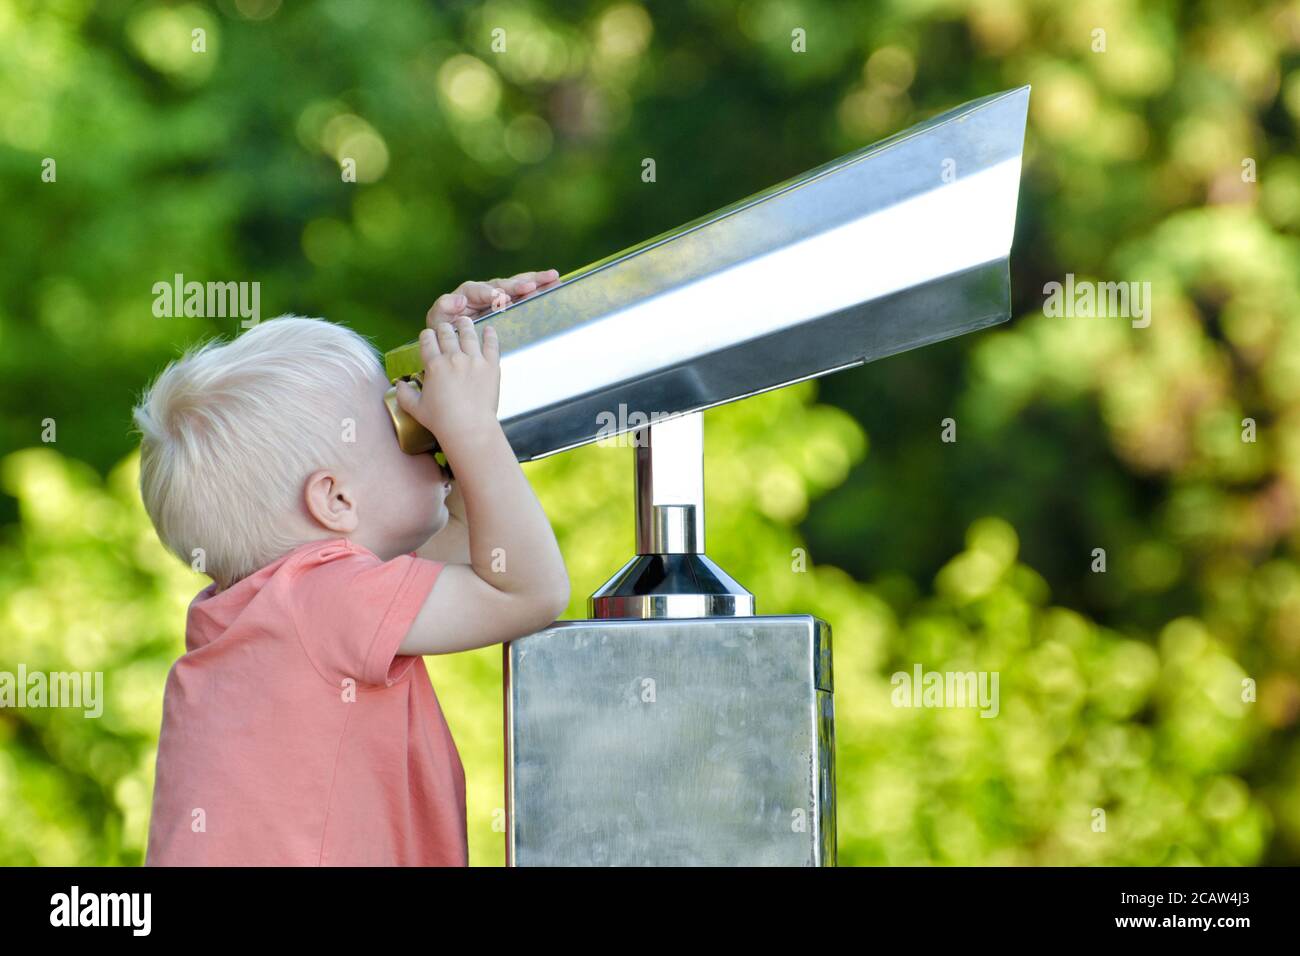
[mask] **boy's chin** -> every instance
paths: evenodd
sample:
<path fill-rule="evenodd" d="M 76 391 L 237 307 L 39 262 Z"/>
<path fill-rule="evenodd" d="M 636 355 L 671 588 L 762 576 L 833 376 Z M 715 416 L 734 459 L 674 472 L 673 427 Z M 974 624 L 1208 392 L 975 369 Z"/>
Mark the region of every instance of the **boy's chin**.
<path fill-rule="evenodd" d="M 445 528 L 449 521 L 449 514 L 443 506 L 439 514 L 435 514 L 425 526 L 415 536 L 421 539 L 420 547 L 425 544 Z"/>

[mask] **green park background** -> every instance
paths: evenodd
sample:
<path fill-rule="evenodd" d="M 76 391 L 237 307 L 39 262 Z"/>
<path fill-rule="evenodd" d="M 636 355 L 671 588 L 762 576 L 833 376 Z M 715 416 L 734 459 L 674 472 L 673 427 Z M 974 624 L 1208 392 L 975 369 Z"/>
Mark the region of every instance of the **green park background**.
<path fill-rule="evenodd" d="M 759 613 L 815 613 L 834 626 L 840 864 L 1297 864 L 1300 846 L 1300 2 L 1268 2 L 684 0 L 670 4 L 609 3 L 214 0 L 202 3 L 0 0 L 0 669 L 103 671 L 106 705 L 98 720 L 63 709 L 0 709 L 0 864 L 138 864 L 143 860 L 164 678 L 182 649 L 185 606 L 206 582 L 162 550 L 140 506 L 129 408 L 148 379 L 189 343 L 238 331 L 238 320 L 154 316 L 152 284 L 172 279 L 260 282 L 262 317 L 292 312 L 348 323 L 386 349 L 414 337 L 433 298 L 462 282 L 552 266 L 566 273 L 979 95 L 1033 85 L 1012 270 L 1013 320 L 1004 326 L 706 412 L 709 555 L 757 596 Z M 591 446 L 524 466 L 557 532 L 572 578 L 571 618 L 586 616 L 586 598 L 633 553 L 631 449 Z M 503 862 L 500 648 L 427 660 L 467 771 L 471 863 Z M 890 674 L 923 669 L 999 672 L 1000 712 L 893 707 Z M 1045 315 L 1044 284 L 1076 280 L 1151 282 L 1151 322 Z M 344 157 L 357 159 L 357 182 L 341 176 Z M 941 441 L 943 419 L 955 420 L 956 442 Z"/>

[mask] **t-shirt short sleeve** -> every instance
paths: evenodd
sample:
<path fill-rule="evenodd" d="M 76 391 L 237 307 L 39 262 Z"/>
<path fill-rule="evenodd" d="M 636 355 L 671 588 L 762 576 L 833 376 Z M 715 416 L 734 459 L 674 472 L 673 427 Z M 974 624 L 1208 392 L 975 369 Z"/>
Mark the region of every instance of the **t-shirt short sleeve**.
<path fill-rule="evenodd" d="M 318 671 L 331 682 L 352 678 L 360 684 L 383 687 L 402 679 L 416 659 L 412 656 L 397 656 L 397 651 L 445 564 L 408 554 L 384 561 L 368 550 L 339 539 L 303 555 L 293 571 L 289 598 L 304 651 Z"/>

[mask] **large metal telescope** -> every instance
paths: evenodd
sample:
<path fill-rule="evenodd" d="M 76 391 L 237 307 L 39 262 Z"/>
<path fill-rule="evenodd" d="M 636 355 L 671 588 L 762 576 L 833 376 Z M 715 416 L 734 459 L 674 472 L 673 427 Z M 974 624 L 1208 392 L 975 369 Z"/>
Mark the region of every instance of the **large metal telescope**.
<path fill-rule="evenodd" d="M 623 406 L 642 414 L 695 411 L 1003 322 L 1009 317 L 1008 260 L 1014 226 L 1029 87 L 977 99 L 562 277 L 558 283 L 476 321 L 496 328 L 503 358 L 499 419 L 520 461 L 535 459 L 604 437 L 603 425 Z M 418 347 L 409 345 L 389 353 L 386 366 L 392 379 L 420 372 Z"/>
<path fill-rule="evenodd" d="M 1008 261 L 1014 228 L 1029 91 L 1026 86 L 973 101 L 563 277 L 558 284 L 477 320 L 497 328 L 503 360 L 499 418 L 519 460 L 531 460 L 625 432 L 634 432 L 638 552 L 589 599 L 591 620 L 565 621 L 505 645 L 507 859 L 513 865 L 828 865 L 836 859 L 833 691 L 829 624 L 809 615 L 758 616 L 753 596 L 704 555 L 703 409 L 1006 321 L 1010 311 Z M 418 348 L 408 345 L 386 356 L 391 379 L 420 375 Z M 413 452 L 434 448 L 434 437 L 395 412 L 403 447 Z"/>

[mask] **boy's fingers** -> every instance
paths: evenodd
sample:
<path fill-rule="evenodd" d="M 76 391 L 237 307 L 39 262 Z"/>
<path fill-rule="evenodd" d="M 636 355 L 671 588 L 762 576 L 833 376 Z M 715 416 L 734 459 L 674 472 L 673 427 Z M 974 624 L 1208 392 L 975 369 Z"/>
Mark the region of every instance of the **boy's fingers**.
<path fill-rule="evenodd" d="M 499 360 L 499 344 L 496 329 L 490 325 L 485 325 L 481 352 L 483 357 L 494 363 Z"/>
<path fill-rule="evenodd" d="M 477 309 L 492 309 L 504 304 L 502 290 L 491 283 L 487 282 L 467 281 L 460 286 L 457 291 L 463 294 L 468 298 L 470 306 Z"/>
<path fill-rule="evenodd" d="M 462 315 L 456 318 L 454 326 L 457 332 L 459 347 L 465 354 L 476 356 L 481 355 L 479 343 L 473 320 L 468 315 Z"/>
<path fill-rule="evenodd" d="M 468 303 L 465 295 L 459 292 L 440 295 L 426 315 L 426 326 L 433 329 L 439 321 L 449 321 L 455 316 L 463 312 Z"/>
<path fill-rule="evenodd" d="M 526 295 L 558 279 L 558 271 L 553 269 L 523 272 L 507 279 L 497 280 L 492 280 L 494 284 L 498 284 L 513 297 Z"/>
<path fill-rule="evenodd" d="M 454 292 L 444 294 L 437 299 L 426 315 L 426 327 L 433 329 L 441 322 L 451 322 L 461 313 L 471 311 L 482 314 L 502 308 L 510 304 L 512 299 L 523 297 L 558 280 L 559 276 L 558 269 L 522 272 L 509 278 L 496 278 L 486 281 L 466 280 Z"/>
<path fill-rule="evenodd" d="M 398 382 L 396 386 L 396 400 L 399 407 L 408 414 L 412 414 L 418 406 L 419 400 L 419 393 L 410 383 L 403 380 Z"/>
<path fill-rule="evenodd" d="M 428 319 L 429 326 L 434 327 L 438 320 L 449 320 L 467 307 L 481 313 L 503 308 L 511 303 L 512 299 L 525 296 L 558 280 L 560 274 L 554 269 L 523 272 L 508 278 L 496 278 L 486 281 L 467 281 L 461 284 L 454 293 L 441 297 L 430 312 Z M 457 305 L 456 295 L 466 299 L 465 304 Z"/>
<path fill-rule="evenodd" d="M 453 326 L 446 322 L 440 322 L 434 329 L 437 348 L 442 355 L 460 351 L 458 334 Z"/>
<path fill-rule="evenodd" d="M 514 278 L 521 279 L 526 282 L 531 282 L 538 287 L 544 286 L 553 282 L 559 278 L 558 270 L 554 269 L 549 269 L 522 273 Z"/>
<path fill-rule="evenodd" d="M 428 368 L 441 353 L 441 349 L 436 332 L 432 329 L 425 329 L 420 333 L 419 340 L 421 357 L 425 368 Z"/>
<path fill-rule="evenodd" d="M 525 295 L 535 290 L 537 286 L 536 281 L 531 278 L 532 273 L 523 273 L 509 278 L 491 280 L 493 284 L 513 298 Z"/>

